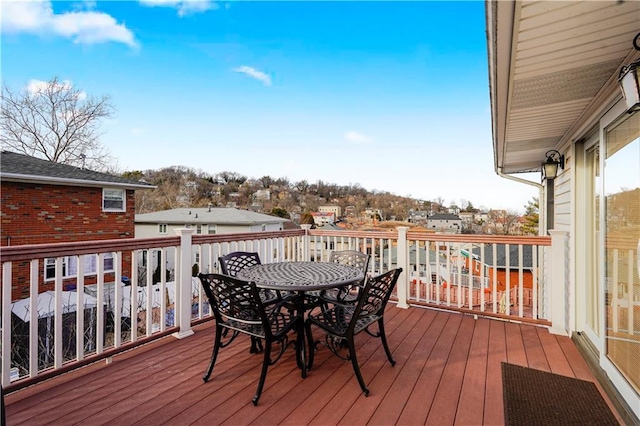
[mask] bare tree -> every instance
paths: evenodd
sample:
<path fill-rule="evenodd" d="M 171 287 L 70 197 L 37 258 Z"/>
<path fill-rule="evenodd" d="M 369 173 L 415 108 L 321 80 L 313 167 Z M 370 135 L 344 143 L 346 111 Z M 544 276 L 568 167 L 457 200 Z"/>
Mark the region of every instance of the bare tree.
<path fill-rule="evenodd" d="M 519 225 L 519 221 L 520 217 L 517 212 L 510 210 L 490 210 L 488 213 L 488 220 L 485 226 L 485 233 L 501 235 L 516 235 L 520 232 Z"/>
<path fill-rule="evenodd" d="M 0 130 L 0 141 L 5 149 L 55 162 L 98 170 L 112 170 L 114 159 L 99 141 L 101 120 L 111 117 L 114 110 L 107 95 L 98 99 L 87 96 L 85 92 L 73 87 L 68 81 L 61 81 L 56 77 L 50 81 L 30 83 L 22 92 L 15 92 L 3 85 L 1 98 L 2 104 Z"/>

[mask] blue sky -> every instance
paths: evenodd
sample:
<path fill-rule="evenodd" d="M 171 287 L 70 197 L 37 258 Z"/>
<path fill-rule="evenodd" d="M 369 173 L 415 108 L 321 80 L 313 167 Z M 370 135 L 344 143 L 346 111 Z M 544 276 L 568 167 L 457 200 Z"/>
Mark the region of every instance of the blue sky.
<path fill-rule="evenodd" d="M 109 95 L 117 112 L 104 124 L 102 142 L 117 159 L 120 170 L 142 170 L 181 165 L 211 173 L 234 171 L 256 179 L 266 175 L 313 182 L 320 180 L 341 185 L 358 184 L 362 187 L 425 199 L 443 198 L 447 204 L 465 199 L 480 207 L 520 210 L 538 192 L 534 188 L 498 177 L 494 172 L 483 1 L 459 2 L 219 2 L 162 0 L 94 2 L 2 2 L 2 82 L 15 89 L 56 76 L 93 96 Z"/>

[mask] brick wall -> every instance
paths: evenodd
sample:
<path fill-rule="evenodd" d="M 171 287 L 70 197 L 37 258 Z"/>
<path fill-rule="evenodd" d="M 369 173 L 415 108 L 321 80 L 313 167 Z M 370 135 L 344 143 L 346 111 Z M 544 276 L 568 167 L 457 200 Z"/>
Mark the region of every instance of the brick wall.
<path fill-rule="evenodd" d="M 0 225 L 0 246 L 84 241 L 126 238 L 134 238 L 135 200 L 133 190 L 126 190 L 126 212 L 102 212 L 102 188 L 7 182 L 1 183 Z M 29 296 L 29 262 L 13 264 L 12 293 L 13 300 Z M 54 282 L 44 280 L 44 259 L 40 263 L 39 292 L 53 290 Z M 131 253 L 123 253 L 123 275 L 130 276 L 131 262 Z M 85 284 L 95 283 L 95 277 L 85 277 Z M 68 285 L 73 283 L 75 279 L 66 279 L 63 284 Z M 105 280 L 114 279 L 113 274 L 107 274 Z"/>
<path fill-rule="evenodd" d="M 126 212 L 102 212 L 102 188 L 15 183 L 11 182 L 1 182 L 1 205 L 0 209 L 1 223 L 0 231 L 1 239 L 0 246 L 110 239 L 119 238 L 130 238 L 134 237 L 135 202 L 133 189 L 127 191 Z"/>

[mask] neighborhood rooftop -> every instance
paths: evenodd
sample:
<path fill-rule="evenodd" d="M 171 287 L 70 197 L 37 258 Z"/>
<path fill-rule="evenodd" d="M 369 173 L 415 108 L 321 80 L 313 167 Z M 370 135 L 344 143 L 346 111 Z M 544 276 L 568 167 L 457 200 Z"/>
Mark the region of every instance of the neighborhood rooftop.
<path fill-rule="evenodd" d="M 4 181 L 37 182 L 73 185 L 78 184 L 85 186 L 92 184 L 99 186 L 107 185 L 132 188 L 153 188 L 154 186 L 147 183 L 114 175 L 45 160 L 22 154 L 2 150 L 0 164 L 0 176 Z"/>
<path fill-rule="evenodd" d="M 180 208 L 136 215 L 135 218 L 136 223 L 161 223 L 176 224 L 206 223 L 229 224 L 273 224 L 289 222 L 289 220 L 277 217 L 245 210 L 233 208 L 213 208 L 206 207 L 202 208 Z"/>

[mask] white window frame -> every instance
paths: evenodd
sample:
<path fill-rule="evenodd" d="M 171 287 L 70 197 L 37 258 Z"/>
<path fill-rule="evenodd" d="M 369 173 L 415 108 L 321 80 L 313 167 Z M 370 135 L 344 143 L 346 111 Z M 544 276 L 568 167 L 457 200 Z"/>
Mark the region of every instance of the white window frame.
<path fill-rule="evenodd" d="M 217 233 L 217 225 L 213 224 L 209 224 L 208 227 L 208 233 L 209 235 L 213 235 Z"/>
<path fill-rule="evenodd" d="M 103 188 L 102 201 L 102 210 L 106 212 L 126 212 L 126 190 L 117 188 Z M 108 202 L 112 203 L 120 201 L 121 207 L 107 207 L 106 204 Z"/>
<path fill-rule="evenodd" d="M 168 233 L 168 225 L 166 224 L 158 224 L 158 230 L 159 234 L 163 234 L 164 235 Z"/>
<path fill-rule="evenodd" d="M 62 263 L 62 279 L 75 278 L 78 274 L 78 261 L 76 256 L 64 256 Z M 83 276 L 93 276 L 97 274 L 97 254 L 80 255 L 84 262 L 84 271 Z M 44 266 L 44 273 L 45 281 L 50 281 L 55 280 L 55 258 L 45 258 L 43 266 Z M 103 266 L 104 266 L 103 271 L 106 273 L 110 273 L 114 272 L 114 254 L 109 252 L 110 253 L 104 253 Z"/>

